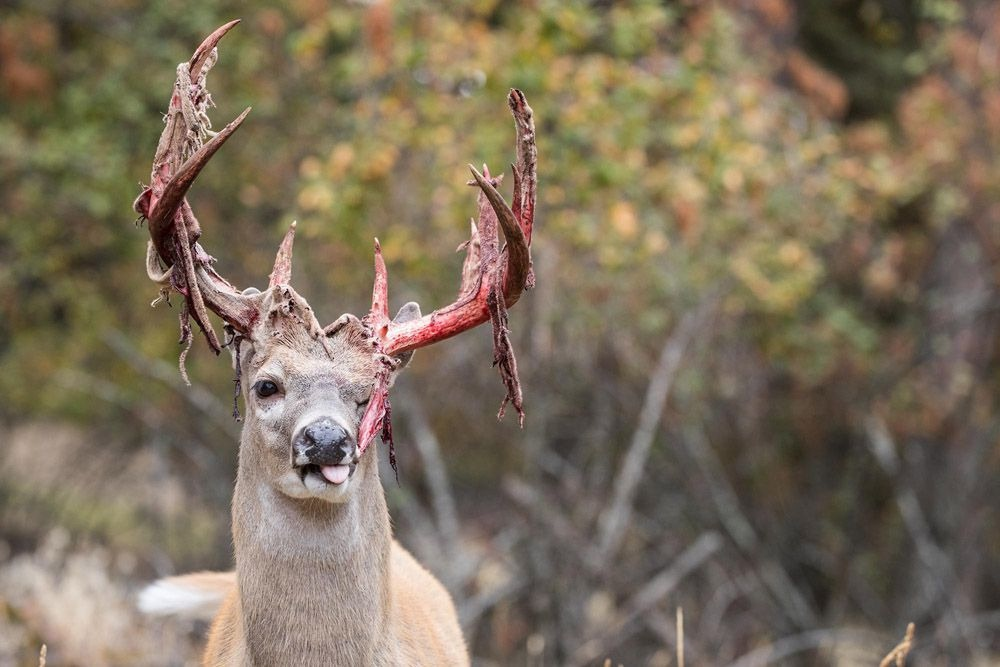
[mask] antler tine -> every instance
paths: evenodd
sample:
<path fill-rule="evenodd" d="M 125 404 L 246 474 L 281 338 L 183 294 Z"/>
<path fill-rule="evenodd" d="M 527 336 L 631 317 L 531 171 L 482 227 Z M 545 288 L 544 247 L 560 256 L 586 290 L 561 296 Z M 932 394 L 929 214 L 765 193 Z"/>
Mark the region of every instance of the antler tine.
<path fill-rule="evenodd" d="M 374 244 L 374 256 L 375 274 L 371 309 L 365 320 L 369 325 L 376 329 L 380 337 L 384 335 L 389 324 L 387 269 L 382 254 L 379 241 L 376 237 Z"/>
<path fill-rule="evenodd" d="M 147 254 L 146 261 L 147 275 L 151 281 L 164 288 L 169 288 L 172 272 L 172 266 L 165 270 L 161 268 L 159 258 L 151 239 L 147 244 Z"/>
<path fill-rule="evenodd" d="M 463 262 L 462 273 L 459 292 L 459 298 L 472 296 L 478 288 L 478 283 L 480 275 L 481 253 L 481 244 L 477 226 L 475 220 L 470 220 L 470 238 L 458 247 L 457 251 L 466 250 L 466 256 Z"/>
<path fill-rule="evenodd" d="M 512 89 L 507 99 L 515 120 L 518 160 L 514 169 L 516 186 L 514 196 L 515 209 L 509 207 L 489 178 L 470 165 L 475 183 L 489 202 L 489 212 L 495 214 L 507 243 L 506 248 L 495 258 L 489 258 L 488 245 L 496 241 L 483 237 L 485 212 L 481 209 L 479 230 L 470 240 L 470 245 L 479 241 L 481 259 L 478 275 L 474 277 L 467 259 L 458 301 L 418 319 L 403 323 L 391 323 L 383 339 L 383 349 L 386 354 L 394 355 L 438 342 L 481 324 L 491 318 L 487 298 L 499 275 L 503 289 L 503 306 L 510 307 L 518 300 L 523 290 L 532 286 L 530 254 L 530 238 L 535 200 L 537 155 L 532 111 L 521 91 Z"/>
<path fill-rule="evenodd" d="M 297 225 L 297 221 L 293 221 L 285 235 L 279 247 L 272 272 L 269 281 L 269 287 L 274 287 L 281 284 L 288 284 L 291 279 L 291 268 L 294 237 Z"/>
<path fill-rule="evenodd" d="M 249 107 L 188 159 L 166 185 L 161 195 L 148 215 L 150 233 L 158 252 L 163 259 L 172 263 L 174 259 L 166 241 L 171 234 L 175 215 L 183 202 L 187 192 L 200 172 L 217 151 L 240 126 L 251 111 Z"/>
<path fill-rule="evenodd" d="M 242 21 L 239 19 L 235 19 L 221 26 L 208 36 L 203 41 L 195 51 L 189 61 L 188 65 L 190 73 L 192 79 L 197 79 L 203 66 L 210 58 L 213 50 L 225 35 L 234 27 Z"/>
<path fill-rule="evenodd" d="M 453 303 L 419 319 L 403 322 L 389 322 L 385 331 L 377 330 L 383 353 L 393 356 L 443 340 L 490 320 L 494 336 L 494 363 L 498 368 L 508 392 L 503 404 L 511 402 L 520 414 L 522 424 L 521 394 L 516 365 L 507 327 L 507 308 L 516 303 L 524 289 L 534 286 L 529 252 L 535 202 L 537 156 L 532 111 L 523 94 L 514 88 L 508 96 L 508 103 L 515 120 L 517 161 L 514 166 L 514 208 L 510 207 L 497 190 L 500 180 L 491 176 L 485 165 L 482 174 L 470 165 L 475 185 L 480 189 L 479 222 L 473 225 L 463 269 L 458 299 Z M 387 322 L 384 300 L 384 267 L 380 253 L 376 250 L 376 283 L 373 316 L 378 302 Z M 497 226 L 502 230 L 507 245 L 498 252 Z"/>
<path fill-rule="evenodd" d="M 507 258 L 504 285 L 504 295 L 506 304 L 509 308 L 518 300 L 524 288 L 530 268 L 530 253 L 525 233 L 516 219 L 512 210 L 497 190 L 484 175 L 479 173 L 473 166 L 468 165 L 477 184 L 485 195 L 497 217 L 507 243 Z"/>
<path fill-rule="evenodd" d="M 523 93 L 517 89 L 511 89 L 508 95 L 508 105 L 515 120 L 517 161 L 513 166 L 514 186 L 513 212 L 521 224 L 526 240 L 530 244 L 532 232 L 537 186 L 537 151 L 533 113 Z"/>
<path fill-rule="evenodd" d="M 239 333 L 247 333 L 260 316 L 258 301 L 242 294 L 211 268 L 213 260 L 198 243 L 201 233 L 199 224 L 185 197 L 196 177 L 216 152 L 240 126 L 249 112 L 249 108 L 203 144 L 202 140 L 212 135 L 206 111 L 211 101 L 205 85 L 206 75 L 217 59 L 216 45 L 226 33 L 240 21 L 234 20 L 218 28 L 201 43 L 188 61 L 179 65 L 165 123 L 154 158 L 150 185 L 145 187 L 133 206 L 148 221 L 152 250 L 147 257 L 147 272 L 161 288 L 161 298 L 170 288 L 182 294 L 185 300 L 180 312 L 181 342 L 189 348 L 191 340 L 189 317 L 193 317 L 202 330 L 211 349 L 218 354 L 222 347 L 210 321 L 208 310 L 212 310 Z M 275 272 L 280 278 L 290 273 L 291 239 L 286 237 L 278 256 Z M 181 358 L 182 375 L 184 353 Z"/>

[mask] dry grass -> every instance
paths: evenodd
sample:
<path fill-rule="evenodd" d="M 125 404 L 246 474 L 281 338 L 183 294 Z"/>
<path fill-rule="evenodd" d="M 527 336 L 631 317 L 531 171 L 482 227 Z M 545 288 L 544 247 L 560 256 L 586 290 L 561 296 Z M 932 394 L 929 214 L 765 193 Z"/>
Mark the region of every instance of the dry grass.
<path fill-rule="evenodd" d="M 0 511 L 0 665 L 31 667 L 39 664 L 72 665 L 192 665 L 200 642 L 191 624 L 158 624 L 141 617 L 135 608 L 134 592 L 149 579 L 150 561 L 159 556 L 158 536 L 173 531 L 196 543 L 200 531 L 197 504 L 172 475 L 163 475 L 164 465 L 150 448 L 129 451 L 69 425 L 27 424 L 0 435 L 0 489 L 5 497 Z M 48 465 L 38 465 L 38 451 L 44 451 Z"/>
<path fill-rule="evenodd" d="M 191 623 L 158 624 L 145 619 L 136 612 L 132 587 L 126 584 L 129 558 L 122 554 L 115 555 L 101 547 L 72 547 L 66 530 L 54 529 L 35 552 L 16 556 L 0 569 L 0 600 L 7 612 L 5 630 L 0 637 L 0 664 L 17 665 L 45 664 L 100 666 L 147 664 L 178 665 L 186 662 L 184 657 L 198 654 Z M 39 654 L 39 642 L 44 647 Z"/>

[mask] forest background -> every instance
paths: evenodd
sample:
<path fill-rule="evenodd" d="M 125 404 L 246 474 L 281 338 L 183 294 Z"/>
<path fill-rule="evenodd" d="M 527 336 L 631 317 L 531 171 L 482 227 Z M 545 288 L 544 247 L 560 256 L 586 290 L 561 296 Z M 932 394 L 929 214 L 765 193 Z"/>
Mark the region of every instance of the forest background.
<path fill-rule="evenodd" d="M 452 589 L 476 664 L 673 664 L 677 641 L 675 611 L 683 608 L 685 649 L 692 664 L 875 664 L 914 621 L 916 664 L 988 664 L 1000 660 L 1000 330 L 1000 5 L 969 0 L 520 1 L 323 3 L 14 0 L 0 6 L 0 588 L 0 663 L 33 665 L 44 641 L 52 664 L 186 664 L 196 659 L 202 624 L 143 620 L 134 610 L 134 592 L 159 575 L 231 565 L 229 513 L 238 427 L 230 418 L 231 368 L 198 345 L 187 362 L 194 388 L 179 381 L 175 314 L 148 306 L 157 291 L 143 273 L 146 230 L 135 228 L 131 203 L 146 180 L 177 64 L 217 25 L 240 16 L 209 79 L 217 128 L 250 105 L 250 119 L 201 176 L 191 196 L 219 270 L 238 285 L 261 285 L 282 232 L 299 220 L 294 285 L 326 319 L 365 309 L 371 286 L 371 238 L 379 236 L 392 278 L 394 308 L 412 297 L 428 309 L 452 300 L 473 203 L 465 164 L 488 161 L 496 172 L 514 156 L 505 91 L 521 87 L 536 111 L 539 151 L 539 200 L 533 253 L 538 286 L 510 312 L 526 396 L 527 426 L 493 419 L 501 397 L 485 329 L 420 352 L 394 391 L 400 483 L 383 474 L 397 534 Z"/>

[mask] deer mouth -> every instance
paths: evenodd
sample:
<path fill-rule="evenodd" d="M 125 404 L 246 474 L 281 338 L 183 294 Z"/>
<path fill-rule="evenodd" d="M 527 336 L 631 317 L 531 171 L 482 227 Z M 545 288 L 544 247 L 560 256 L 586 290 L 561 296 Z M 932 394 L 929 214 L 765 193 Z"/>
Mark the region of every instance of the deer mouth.
<path fill-rule="evenodd" d="M 312 477 L 326 484 L 338 486 L 346 482 L 354 473 L 357 467 L 356 463 L 345 464 L 329 465 L 308 464 L 301 466 L 299 470 L 304 485 L 307 478 Z"/>

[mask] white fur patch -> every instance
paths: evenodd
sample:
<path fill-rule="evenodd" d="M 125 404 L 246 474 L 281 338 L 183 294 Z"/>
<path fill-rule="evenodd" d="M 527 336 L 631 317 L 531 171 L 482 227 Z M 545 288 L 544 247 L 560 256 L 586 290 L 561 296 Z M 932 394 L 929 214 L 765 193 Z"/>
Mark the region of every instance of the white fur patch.
<path fill-rule="evenodd" d="M 142 590 L 138 597 L 138 608 L 145 614 L 156 616 L 169 616 L 176 615 L 196 619 L 210 619 L 216 614 L 226 595 L 226 591 L 216 587 L 207 587 L 198 585 L 186 577 L 174 577 L 159 580 Z"/>

